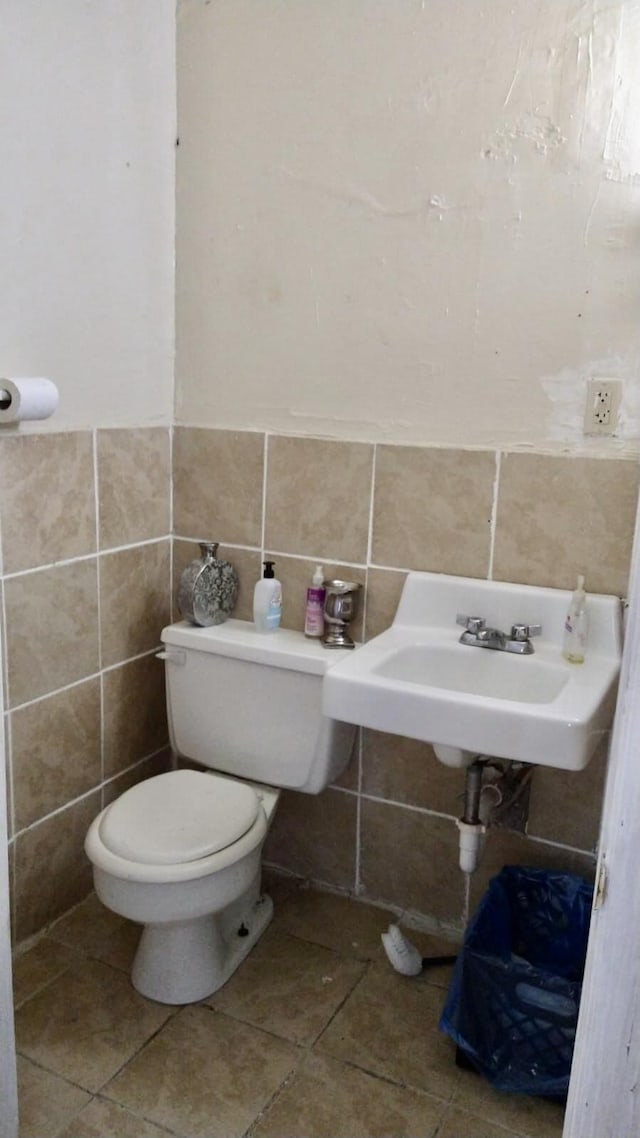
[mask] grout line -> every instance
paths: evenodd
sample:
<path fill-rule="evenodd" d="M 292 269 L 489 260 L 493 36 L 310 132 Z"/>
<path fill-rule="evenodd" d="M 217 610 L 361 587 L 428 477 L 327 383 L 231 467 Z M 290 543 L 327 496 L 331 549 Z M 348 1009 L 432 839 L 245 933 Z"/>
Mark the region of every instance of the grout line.
<path fill-rule="evenodd" d="M 72 565 L 85 563 L 119 553 L 165 542 L 171 540 L 172 535 L 168 533 L 159 536 L 100 551 L 97 550 L 93 552 L 40 565 L 22 570 L 9 573 L 4 576 L 5 581 L 26 577 L 48 570 Z"/>
<path fill-rule="evenodd" d="M 436 817 L 455 822 L 457 816 L 439 811 L 392 799 L 384 798 L 371 794 L 362 793 L 361 797 L 366 800 L 386 805 L 405 809 L 418 814 Z M 337 787 L 334 789 L 342 789 L 347 793 L 347 788 L 341 788 Z"/>
<path fill-rule="evenodd" d="M 79 679 L 52 691 L 48 691 L 37 697 L 10 708 L 10 712 L 20 711 L 54 696 L 73 689 L 91 680 L 98 678 L 102 675 L 116 670 L 129 664 L 156 654 L 162 648 L 159 640 L 157 645 L 152 649 L 111 665 L 106 666 L 100 671 L 96 671 Z"/>
<path fill-rule="evenodd" d="M 99 792 L 100 808 L 104 807 L 104 791 L 103 787 L 105 764 L 105 704 L 104 681 L 102 670 L 102 619 L 99 558 L 96 555 L 96 577 L 98 636 L 99 697 L 100 701 L 99 709 L 100 729 L 100 785 Z M 98 432 L 94 429 L 93 436 L 94 501 L 95 505 L 95 539 L 96 551 L 100 551 L 100 502 L 99 479 L 98 442 Z"/>
<path fill-rule="evenodd" d="M 364 594 L 362 602 L 362 620 L 363 640 L 366 640 L 367 618 L 369 591 L 369 575 L 372 558 L 374 512 L 377 457 L 377 443 L 373 448 L 370 492 L 366 560 Z"/>
<path fill-rule="evenodd" d="M 115 782 L 120 778 L 133 771 L 144 763 L 149 761 L 163 752 L 167 748 L 163 746 L 115 774 L 99 785 L 91 787 L 88 791 L 64 803 L 60 806 L 18 830 L 12 837 L 17 838 L 36 828 L 42 823 L 62 813 L 67 809 L 86 800 L 98 791 L 103 792 L 105 788 Z"/>
<path fill-rule="evenodd" d="M 363 743 L 363 729 L 359 727 L 357 735 L 357 748 L 358 768 L 357 791 L 356 818 L 355 865 L 355 871 L 354 890 L 356 895 L 360 894 L 362 888 L 361 875 L 361 815 L 362 795 L 361 791 L 362 785 Z"/>
<path fill-rule="evenodd" d="M 263 474 L 262 497 L 261 526 L 260 544 L 261 560 L 261 571 L 260 576 L 262 576 L 262 564 L 265 558 L 266 514 L 267 492 L 269 449 L 269 443 L 270 435 L 265 431 L 263 445 Z"/>
<path fill-rule="evenodd" d="M 502 454 L 500 450 L 496 450 L 495 455 L 495 475 L 493 487 L 493 496 L 490 523 L 490 537 L 489 560 L 487 575 L 487 580 L 493 580 L 494 559 L 495 551 L 495 543 L 497 527 L 497 520 Z"/>

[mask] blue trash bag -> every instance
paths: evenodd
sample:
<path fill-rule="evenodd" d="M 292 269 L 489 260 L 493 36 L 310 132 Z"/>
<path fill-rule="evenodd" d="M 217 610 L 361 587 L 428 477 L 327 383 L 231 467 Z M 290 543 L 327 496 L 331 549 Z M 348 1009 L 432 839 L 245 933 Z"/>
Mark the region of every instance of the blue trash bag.
<path fill-rule="evenodd" d="M 439 1027 L 454 1040 L 466 1060 L 498 1090 L 559 1098 L 567 1095 L 585 960 L 593 892 L 590 884 L 577 875 L 509 865 L 494 877 L 470 924 L 454 970 Z"/>

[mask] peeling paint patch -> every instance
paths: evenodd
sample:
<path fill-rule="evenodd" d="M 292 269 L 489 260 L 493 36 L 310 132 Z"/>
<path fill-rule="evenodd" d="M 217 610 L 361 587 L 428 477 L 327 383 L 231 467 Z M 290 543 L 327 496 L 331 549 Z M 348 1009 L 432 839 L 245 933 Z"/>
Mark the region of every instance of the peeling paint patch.
<path fill-rule="evenodd" d="M 559 128 L 548 116 L 526 113 L 519 116 L 514 125 L 506 125 L 500 130 L 496 131 L 482 153 L 484 158 L 516 160 L 515 149 L 520 140 L 531 142 L 539 153 L 544 156 L 557 150 L 568 140 Z"/>

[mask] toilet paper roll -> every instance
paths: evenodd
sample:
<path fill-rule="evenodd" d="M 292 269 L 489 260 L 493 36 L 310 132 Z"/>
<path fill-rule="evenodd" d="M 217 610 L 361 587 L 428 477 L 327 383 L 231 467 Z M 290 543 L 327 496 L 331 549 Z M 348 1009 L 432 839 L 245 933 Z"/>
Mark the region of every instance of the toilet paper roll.
<path fill-rule="evenodd" d="M 39 378 L 0 378 L 0 424 L 18 422 L 24 420 L 39 420 L 49 418 L 55 411 L 58 404 L 58 389 L 50 379 L 37 377 Z"/>

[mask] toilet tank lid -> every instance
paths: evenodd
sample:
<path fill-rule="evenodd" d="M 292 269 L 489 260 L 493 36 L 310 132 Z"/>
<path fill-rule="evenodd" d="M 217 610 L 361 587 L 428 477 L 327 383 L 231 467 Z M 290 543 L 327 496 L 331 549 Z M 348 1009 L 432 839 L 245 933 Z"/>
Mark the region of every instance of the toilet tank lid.
<path fill-rule="evenodd" d="M 165 627 L 161 634 L 162 642 L 168 646 L 221 655 L 265 665 L 322 675 L 331 666 L 346 655 L 349 650 L 328 650 L 322 647 L 318 640 L 305 637 L 303 633 L 292 630 L 279 628 L 268 632 L 257 632 L 252 622 L 231 619 L 219 625 L 210 627 L 198 627 L 187 621 L 180 621 Z"/>
<path fill-rule="evenodd" d="M 206 857 L 227 847 L 242 837 L 255 822 L 260 804 L 255 790 L 249 785 L 216 775 L 190 770 L 177 770 L 153 777 L 130 788 L 105 811 L 100 826 L 100 838 L 111 852 L 127 860 L 147 864 L 181 864 Z"/>

